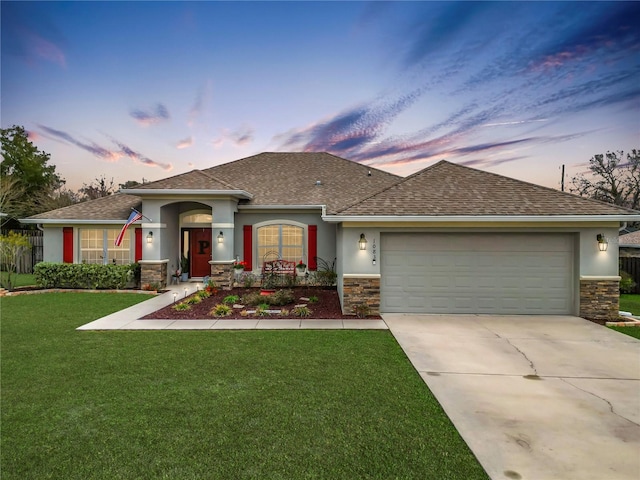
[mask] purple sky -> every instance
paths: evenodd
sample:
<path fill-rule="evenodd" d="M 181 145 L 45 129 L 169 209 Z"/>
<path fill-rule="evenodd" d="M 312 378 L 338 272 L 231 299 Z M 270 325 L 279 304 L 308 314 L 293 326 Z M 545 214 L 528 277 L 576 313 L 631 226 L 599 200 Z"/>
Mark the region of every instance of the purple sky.
<path fill-rule="evenodd" d="M 73 190 L 103 174 L 119 183 L 129 180 L 153 180 L 230 161 L 264 151 L 326 151 L 404 176 L 444 159 L 559 189 L 562 164 L 566 165 L 567 179 L 581 171 L 594 154 L 640 147 L 640 3 L 634 2 L 117 2 L 2 2 L 1 58 L 2 128 L 23 124 L 38 148 L 51 154 L 51 161 Z"/>

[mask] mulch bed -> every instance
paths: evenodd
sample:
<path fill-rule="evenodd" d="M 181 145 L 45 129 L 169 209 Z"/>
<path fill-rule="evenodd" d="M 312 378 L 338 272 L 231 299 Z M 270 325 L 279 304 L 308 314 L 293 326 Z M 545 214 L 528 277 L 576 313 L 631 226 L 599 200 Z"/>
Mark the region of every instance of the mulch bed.
<path fill-rule="evenodd" d="M 305 287 L 295 287 L 291 289 L 294 293 L 295 302 L 281 306 L 272 306 L 271 309 L 285 309 L 291 312 L 296 305 L 306 304 L 312 313 L 308 318 L 317 319 L 356 319 L 356 315 L 342 315 L 338 294 L 335 288 L 328 289 Z M 259 291 L 260 289 L 235 288 L 231 290 L 221 290 L 216 294 L 204 299 L 201 303 L 192 305 L 190 309 L 178 311 L 173 309 L 173 305 L 165 307 L 142 318 L 144 319 L 167 319 L 182 320 L 215 318 L 208 313 L 218 304 L 223 303 L 224 298 L 231 294 L 240 297 L 248 293 Z M 231 315 L 218 318 L 231 319 L 252 319 L 257 317 L 252 314 L 245 316 L 241 315 L 242 309 L 233 309 Z M 265 317 L 258 317 L 262 320 L 269 319 L 299 319 L 301 318 L 290 313 L 288 315 L 272 314 Z M 309 298 L 318 296 L 318 302 L 314 303 L 302 300 L 301 297 Z M 255 307 L 246 305 L 244 310 L 255 310 Z M 367 319 L 379 319 L 381 316 L 368 316 Z M 184 299 L 178 299 L 176 303 L 183 301 Z"/>

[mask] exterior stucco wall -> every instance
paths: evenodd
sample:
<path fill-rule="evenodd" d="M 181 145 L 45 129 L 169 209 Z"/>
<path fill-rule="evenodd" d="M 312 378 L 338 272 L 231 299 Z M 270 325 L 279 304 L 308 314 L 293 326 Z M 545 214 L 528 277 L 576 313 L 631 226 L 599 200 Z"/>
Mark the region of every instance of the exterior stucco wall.
<path fill-rule="evenodd" d="M 63 260 L 63 227 L 59 226 L 47 226 L 43 228 L 43 261 L 48 262 L 61 263 Z"/>

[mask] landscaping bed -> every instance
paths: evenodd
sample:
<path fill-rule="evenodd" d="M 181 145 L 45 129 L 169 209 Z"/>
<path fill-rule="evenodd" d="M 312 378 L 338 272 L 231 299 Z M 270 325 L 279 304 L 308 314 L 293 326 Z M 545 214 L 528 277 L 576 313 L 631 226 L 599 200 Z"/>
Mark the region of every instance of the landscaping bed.
<path fill-rule="evenodd" d="M 279 295 L 284 291 L 291 292 L 292 301 L 281 305 L 270 305 L 265 312 L 260 313 L 257 306 L 242 301 L 252 296 L 260 295 L 260 288 L 235 288 L 231 290 L 219 290 L 212 292 L 210 296 L 202 299 L 199 303 L 190 304 L 187 309 L 181 310 L 177 305 L 187 303 L 193 298 L 200 294 L 196 293 L 186 298 L 177 298 L 175 303 L 143 317 L 145 319 L 172 319 L 179 320 L 217 318 L 211 312 L 217 305 L 226 305 L 230 306 L 228 314 L 217 314 L 218 318 L 233 319 L 249 319 L 253 318 L 268 319 L 298 319 L 302 318 L 325 319 L 351 319 L 358 318 L 354 315 L 344 315 L 341 310 L 338 294 L 336 288 L 306 287 L 295 287 L 288 289 L 279 289 L 274 292 Z M 307 313 L 295 307 L 304 305 L 309 309 L 308 316 L 300 313 Z M 370 315 L 365 318 L 374 319 L 380 319 L 379 315 Z M 238 296 L 237 301 L 229 301 L 229 296 Z M 266 297 L 265 303 L 269 301 Z"/>

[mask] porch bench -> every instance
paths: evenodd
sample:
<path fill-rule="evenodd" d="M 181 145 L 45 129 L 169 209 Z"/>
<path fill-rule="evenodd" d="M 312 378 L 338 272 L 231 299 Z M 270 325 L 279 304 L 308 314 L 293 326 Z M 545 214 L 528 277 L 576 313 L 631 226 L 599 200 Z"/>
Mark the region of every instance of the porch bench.
<path fill-rule="evenodd" d="M 264 283 L 266 277 L 277 276 L 279 280 L 278 284 L 286 284 L 286 276 L 291 276 L 291 283 L 295 282 L 296 272 L 296 262 L 278 259 L 276 260 L 263 262 L 262 271 L 262 283 Z"/>

